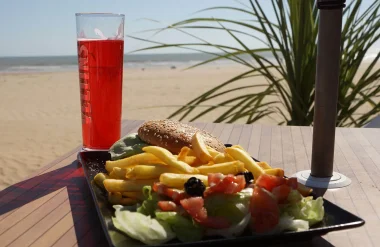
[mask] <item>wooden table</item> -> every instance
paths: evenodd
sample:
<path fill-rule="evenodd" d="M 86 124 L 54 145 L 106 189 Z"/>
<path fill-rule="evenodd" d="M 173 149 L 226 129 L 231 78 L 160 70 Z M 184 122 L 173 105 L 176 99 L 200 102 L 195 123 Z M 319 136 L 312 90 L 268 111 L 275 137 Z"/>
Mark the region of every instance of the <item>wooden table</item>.
<path fill-rule="evenodd" d="M 77 160 L 78 147 L 46 166 L 23 181 L 7 188 L 0 192 L 0 246 L 103 246 L 107 245 L 86 180 L 83 176 L 83 170 Z M 363 227 L 348 230 L 335 232 L 314 239 L 306 243 L 288 244 L 288 246 L 308 245 L 313 246 L 379 246 L 380 240 L 380 129 L 338 128 L 336 134 L 335 163 L 335 170 L 344 174 L 353 180 L 349 187 L 327 191 L 324 197 L 347 210 L 365 219 L 366 223 Z M 306 127 L 247 125 L 238 124 L 190 123 L 196 126 L 210 131 L 224 143 L 238 143 L 246 149 L 251 155 L 276 167 L 284 168 L 286 175 L 291 175 L 297 171 L 310 168 L 312 136 L 312 128 Z M 125 120 L 123 124 L 123 134 L 137 131 L 138 126 L 144 121 Z"/>

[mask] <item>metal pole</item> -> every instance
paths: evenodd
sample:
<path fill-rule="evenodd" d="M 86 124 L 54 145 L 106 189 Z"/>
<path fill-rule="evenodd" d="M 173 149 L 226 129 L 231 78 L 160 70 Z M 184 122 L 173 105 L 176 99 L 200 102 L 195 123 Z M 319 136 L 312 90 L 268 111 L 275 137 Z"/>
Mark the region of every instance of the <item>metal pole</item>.
<path fill-rule="evenodd" d="M 314 124 L 313 131 L 312 157 L 311 168 L 311 176 L 316 177 L 331 177 L 333 173 L 334 150 L 338 95 L 339 79 L 339 62 L 341 54 L 340 45 L 341 39 L 342 17 L 342 10 L 345 5 L 345 0 L 317 0 L 318 7 L 320 11 L 318 42 L 317 66 L 316 75 Z"/>

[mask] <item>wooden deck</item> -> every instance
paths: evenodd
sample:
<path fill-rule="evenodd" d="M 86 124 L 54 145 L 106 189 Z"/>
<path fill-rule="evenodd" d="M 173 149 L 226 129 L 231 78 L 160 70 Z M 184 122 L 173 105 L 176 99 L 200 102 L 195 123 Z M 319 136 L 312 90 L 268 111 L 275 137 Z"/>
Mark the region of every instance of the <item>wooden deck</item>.
<path fill-rule="evenodd" d="M 78 147 L 70 152 L 44 167 L 21 182 L 7 188 L 0 192 L 0 246 L 107 246 L 106 242 L 83 171 L 77 160 Z M 301 246 L 305 245 L 314 246 L 379 246 L 380 240 L 380 129 L 362 128 L 338 128 L 336 132 L 335 165 L 335 170 L 348 176 L 352 181 L 351 185 L 343 189 L 328 190 L 325 195 L 326 199 L 363 218 L 367 222 L 364 226 L 354 229 L 335 232 L 316 238 L 308 242 L 286 244 L 286 246 Z M 240 144 L 253 156 L 274 166 L 283 168 L 288 176 L 298 171 L 310 168 L 312 137 L 312 127 L 270 126 L 234 124 L 192 123 L 191 124 L 209 131 L 226 143 Z M 123 125 L 123 134 L 135 132 L 142 121 L 127 120 Z"/>

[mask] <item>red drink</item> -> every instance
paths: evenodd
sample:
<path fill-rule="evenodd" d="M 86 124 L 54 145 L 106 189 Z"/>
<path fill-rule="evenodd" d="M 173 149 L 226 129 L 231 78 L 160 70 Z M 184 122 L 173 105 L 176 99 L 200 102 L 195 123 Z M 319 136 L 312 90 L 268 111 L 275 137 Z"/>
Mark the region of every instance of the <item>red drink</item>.
<path fill-rule="evenodd" d="M 123 65 L 123 54 L 124 40 L 78 40 L 78 56 L 80 89 L 82 124 L 83 147 L 89 149 L 109 149 L 112 144 L 120 139 L 121 123 L 122 89 Z"/>

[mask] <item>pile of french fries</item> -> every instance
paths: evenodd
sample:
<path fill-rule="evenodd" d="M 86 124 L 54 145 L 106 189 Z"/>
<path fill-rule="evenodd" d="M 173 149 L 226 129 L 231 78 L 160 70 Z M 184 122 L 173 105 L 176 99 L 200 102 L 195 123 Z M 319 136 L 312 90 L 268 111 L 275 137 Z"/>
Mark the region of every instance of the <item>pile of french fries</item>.
<path fill-rule="evenodd" d="M 105 167 L 108 173 L 98 173 L 94 178 L 94 182 L 108 192 L 108 199 L 111 204 L 129 205 L 133 205 L 143 200 L 142 188 L 147 185 L 153 185 L 154 182 L 159 182 L 169 187 L 179 189 L 183 189 L 185 182 L 191 177 L 195 177 L 203 181 L 206 187 L 208 184 L 208 173 L 235 174 L 246 171 L 251 171 L 255 179 L 264 173 L 277 176 L 284 176 L 284 169 L 277 168 L 273 168 L 265 162 L 255 162 L 245 150 L 241 146 L 237 145 L 227 147 L 223 153 L 216 150 L 206 145 L 200 134 L 196 133 L 192 138 L 192 148 L 184 146 L 178 155 L 173 154 L 164 148 L 156 146 L 148 146 L 143 148 L 143 153 L 138 154 L 122 159 L 114 161 L 106 161 Z"/>

